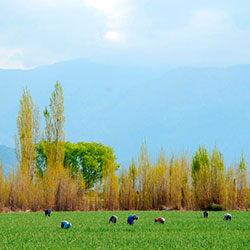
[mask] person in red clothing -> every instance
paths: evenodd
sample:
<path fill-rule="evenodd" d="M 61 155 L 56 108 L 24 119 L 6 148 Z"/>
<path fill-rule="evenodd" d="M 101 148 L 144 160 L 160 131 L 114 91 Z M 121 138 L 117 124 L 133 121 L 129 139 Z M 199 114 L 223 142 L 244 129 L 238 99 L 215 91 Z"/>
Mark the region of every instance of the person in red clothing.
<path fill-rule="evenodd" d="M 164 224 L 165 223 L 165 219 L 162 217 L 158 217 L 160 218 L 156 218 L 155 221 L 156 222 L 158 222 Z"/>

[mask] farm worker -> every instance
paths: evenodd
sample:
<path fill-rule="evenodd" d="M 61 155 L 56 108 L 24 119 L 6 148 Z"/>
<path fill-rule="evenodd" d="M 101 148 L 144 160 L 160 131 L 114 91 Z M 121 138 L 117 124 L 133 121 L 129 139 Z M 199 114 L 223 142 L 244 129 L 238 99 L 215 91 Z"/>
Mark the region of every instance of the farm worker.
<path fill-rule="evenodd" d="M 118 218 L 118 217 L 113 215 L 113 216 L 110 217 L 109 222 L 110 223 L 111 222 L 115 224 L 117 222 Z"/>
<path fill-rule="evenodd" d="M 224 215 L 224 220 L 230 220 L 231 221 L 232 219 L 232 215 L 228 213 Z"/>
<path fill-rule="evenodd" d="M 127 223 L 131 225 L 135 224 L 134 223 L 134 220 L 138 220 L 140 218 L 138 216 L 134 215 L 130 215 L 128 218 L 128 219 Z"/>
<path fill-rule="evenodd" d="M 61 228 L 63 229 L 67 229 L 72 227 L 72 224 L 67 221 L 62 221 L 61 224 Z"/>
<path fill-rule="evenodd" d="M 203 217 L 206 218 L 208 218 L 208 212 L 206 211 L 203 212 Z"/>
<path fill-rule="evenodd" d="M 50 209 L 46 209 L 45 212 L 45 216 L 49 216 L 50 218 L 51 214 L 51 210 Z"/>
<path fill-rule="evenodd" d="M 158 222 L 164 224 L 165 223 L 165 219 L 162 217 L 158 217 L 160 218 L 156 218 L 155 221 L 156 222 Z"/>

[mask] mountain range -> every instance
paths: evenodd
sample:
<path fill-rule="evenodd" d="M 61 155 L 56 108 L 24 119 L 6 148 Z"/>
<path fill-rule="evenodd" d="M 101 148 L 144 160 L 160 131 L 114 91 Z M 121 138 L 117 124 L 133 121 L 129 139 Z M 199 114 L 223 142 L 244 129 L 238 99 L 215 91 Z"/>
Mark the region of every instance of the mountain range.
<path fill-rule="evenodd" d="M 0 145 L 0 161 L 3 166 L 3 171 L 5 174 L 9 174 L 9 171 L 13 169 L 15 169 L 16 165 L 16 157 L 15 150 L 13 148 L 7 147 L 3 145 Z"/>
<path fill-rule="evenodd" d="M 16 129 L 16 119 L 23 87 L 27 87 L 30 91 L 34 102 L 39 105 L 41 114 L 48 102 L 56 80 L 61 82 L 64 90 L 66 125 L 66 139 L 73 142 L 82 141 L 92 141 L 101 142 L 114 148 L 118 161 L 122 165 L 127 165 L 132 156 L 137 157 L 142 142 L 146 139 L 151 157 L 155 159 L 163 146 L 167 154 L 187 152 L 192 155 L 202 143 L 211 151 L 215 145 L 223 152 L 227 165 L 239 161 L 242 150 L 248 157 L 250 150 L 249 142 L 250 104 L 250 65 L 239 65 L 222 68 L 199 68 L 185 67 L 172 69 L 158 68 L 144 68 L 133 66 L 97 64 L 83 59 L 73 61 L 63 62 L 28 70 L 0 70 L 0 113 L 1 117 L 0 130 L 0 144 L 6 145 L 13 148 Z M 2 151 L 0 151 L 0 157 L 4 157 Z"/>

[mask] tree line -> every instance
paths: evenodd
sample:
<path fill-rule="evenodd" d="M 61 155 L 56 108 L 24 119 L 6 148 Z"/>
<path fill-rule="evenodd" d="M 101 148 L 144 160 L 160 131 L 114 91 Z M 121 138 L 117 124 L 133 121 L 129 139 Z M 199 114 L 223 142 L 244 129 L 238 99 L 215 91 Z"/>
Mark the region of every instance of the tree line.
<path fill-rule="evenodd" d="M 210 154 L 204 146 L 200 146 L 191 159 L 187 154 L 173 155 L 167 159 L 166 153 L 162 149 L 155 163 L 151 161 L 145 141 L 142 145 L 138 160 L 132 159 L 130 165 L 121 169 L 116 160 L 113 149 L 100 143 L 89 143 L 83 142 L 73 143 L 65 141 L 65 124 L 63 91 L 61 83 L 57 82 L 51 95 L 49 106 L 43 112 L 45 127 L 41 128 L 41 117 L 38 106 L 34 104 L 29 91 L 24 89 L 22 95 L 17 120 L 16 151 L 18 162 L 16 170 L 12 170 L 8 176 L 4 174 L 0 163 L 0 210 L 28 210 L 37 211 L 47 208 L 60 211 L 83 210 L 118 210 L 183 209 L 187 210 L 210 209 L 250 209 L 250 190 L 247 179 L 247 168 L 246 161 L 243 152 L 239 162 L 226 169 L 222 153 L 215 147 Z"/>

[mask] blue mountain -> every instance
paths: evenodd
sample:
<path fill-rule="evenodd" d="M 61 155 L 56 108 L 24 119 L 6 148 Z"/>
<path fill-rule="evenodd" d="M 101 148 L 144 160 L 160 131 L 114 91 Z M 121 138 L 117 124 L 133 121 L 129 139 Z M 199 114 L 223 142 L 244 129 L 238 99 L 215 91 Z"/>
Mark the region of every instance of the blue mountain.
<path fill-rule="evenodd" d="M 15 150 L 13 148 L 7 147 L 3 145 L 0 145 L 0 161 L 3 166 L 3 171 L 5 174 L 9 174 L 9 171 L 16 168 L 16 162 L 17 164 Z"/>
<path fill-rule="evenodd" d="M 224 68 L 197 68 L 157 69 L 141 68 L 133 66 L 102 65 L 83 60 L 78 60 L 27 70 L 0 70 L 0 105 L 1 109 L 0 138 L 0 143 L 10 146 L 14 145 L 14 135 L 16 131 L 16 118 L 23 87 L 27 87 L 31 92 L 34 102 L 40 106 L 41 114 L 48 102 L 55 83 L 58 79 L 62 83 L 65 97 L 66 139 L 74 142 L 81 141 L 97 141 L 113 147 L 120 163 L 127 164 L 133 156 L 137 157 L 142 141 L 146 138 L 151 156 L 155 158 L 163 146 L 168 154 L 186 151 L 191 155 L 198 148 L 199 144 L 203 144 L 211 151 L 215 145 L 224 153 L 227 164 L 238 161 L 243 150 L 247 156 L 250 152 L 248 126 L 250 122 L 250 88 L 249 84 L 250 76 L 250 65 L 240 65 Z"/>

